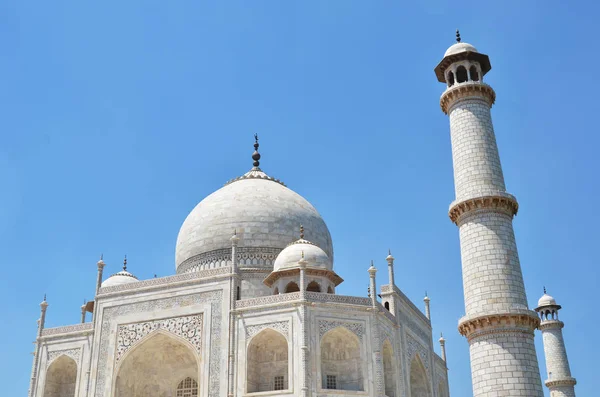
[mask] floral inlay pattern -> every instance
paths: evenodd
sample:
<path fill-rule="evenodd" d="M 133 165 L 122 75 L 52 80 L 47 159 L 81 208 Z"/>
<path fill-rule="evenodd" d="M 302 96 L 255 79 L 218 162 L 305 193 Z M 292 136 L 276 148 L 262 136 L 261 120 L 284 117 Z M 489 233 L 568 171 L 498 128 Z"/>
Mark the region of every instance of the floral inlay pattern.
<path fill-rule="evenodd" d="M 116 359 L 117 363 L 128 350 L 147 335 L 158 330 L 163 330 L 183 338 L 190 342 L 194 347 L 199 355 L 201 351 L 202 345 L 202 332 L 203 318 L 202 314 L 198 314 L 183 317 L 171 318 L 152 321 L 129 324 L 119 325 L 117 329 L 117 338 Z"/>

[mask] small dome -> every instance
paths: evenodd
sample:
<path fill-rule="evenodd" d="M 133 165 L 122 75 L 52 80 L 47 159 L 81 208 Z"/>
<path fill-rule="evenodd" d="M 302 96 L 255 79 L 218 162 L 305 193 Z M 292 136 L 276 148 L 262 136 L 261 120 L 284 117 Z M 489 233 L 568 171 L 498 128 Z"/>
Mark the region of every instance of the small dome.
<path fill-rule="evenodd" d="M 275 261 L 273 271 L 276 271 L 297 266 L 302 257 L 302 253 L 304 253 L 304 258 L 307 262 L 307 267 L 320 268 L 332 270 L 333 265 L 331 260 L 325 251 L 316 245 L 304 239 L 300 239 L 288 245 L 288 246 L 280 252 Z"/>
<path fill-rule="evenodd" d="M 125 270 L 124 270 L 112 275 L 101 284 L 101 288 L 107 287 L 114 286 L 131 283 L 140 281 L 137 278 L 137 277 Z"/>
<path fill-rule="evenodd" d="M 545 293 L 544 294 L 538 301 L 538 306 L 542 306 L 557 305 L 557 304 L 554 298 L 551 296 Z"/>
<path fill-rule="evenodd" d="M 446 51 L 444 55 L 444 57 L 457 54 L 463 52 L 478 52 L 476 48 L 472 45 L 468 43 L 460 42 L 458 42 L 449 47 Z"/>

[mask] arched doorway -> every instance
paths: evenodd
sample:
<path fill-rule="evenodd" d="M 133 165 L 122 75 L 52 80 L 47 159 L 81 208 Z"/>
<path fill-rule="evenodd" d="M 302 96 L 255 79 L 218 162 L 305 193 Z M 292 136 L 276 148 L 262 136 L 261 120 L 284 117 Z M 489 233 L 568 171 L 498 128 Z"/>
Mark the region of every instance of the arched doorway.
<path fill-rule="evenodd" d="M 43 397 L 73 397 L 75 394 L 77 374 L 77 364 L 73 359 L 64 355 L 61 355 L 50 364 L 46 373 L 46 378 Z"/>
<path fill-rule="evenodd" d="M 271 329 L 265 329 L 251 339 L 247 352 L 247 392 L 249 393 L 279 390 L 288 390 L 288 344 L 286 339 L 281 333 Z"/>
<path fill-rule="evenodd" d="M 198 366 L 195 351 L 178 338 L 161 332 L 157 332 L 141 342 L 131 350 L 122 358 L 115 384 L 115 397 L 179 396 L 185 397 L 198 395 Z M 196 390 L 194 395 L 194 385 Z"/>
<path fill-rule="evenodd" d="M 356 335 L 343 327 L 337 327 L 324 335 L 321 341 L 321 367 L 322 389 L 330 389 L 364 391 L 364 374 L 363 361 L 361 357 L 360 341 Z"/>
<path fill-rule="evenodd" d="M 383 353 L 384 384 L 385 394 L 389 397 L 395 397 L 396 385 L 396 378 L 394 369 L 393 354 L 393 350 L 390 342 L 387 338 L 384 342 L 382 351 Z"/>
<path fill-rule="evenodd" d="M 424 366 L 417 353 L 413 359 L 411 363 L 410 374 L 410 385 L 411 397 L 430 397 L 429 389 L 426 371 Z"/>

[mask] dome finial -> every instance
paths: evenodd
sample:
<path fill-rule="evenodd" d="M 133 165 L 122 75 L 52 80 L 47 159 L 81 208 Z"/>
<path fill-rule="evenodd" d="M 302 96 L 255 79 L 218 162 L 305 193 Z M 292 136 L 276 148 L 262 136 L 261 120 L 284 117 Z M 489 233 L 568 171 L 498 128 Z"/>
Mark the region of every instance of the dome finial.
<path fill-rule="evenodd" d="M 300 225 L 300 239 L 304 239 L 304 229 L 303 225 Z"/>
<path fill-rule="evenodd" d="M 461 38 L 459 30 L 457 28 L 456 33 L 456 40 L 459 44 L 461 42 Z"/>
<path fill-rule="evenodd" d="M 545 285 L 543 288 L 544 294 L 548 294 L 547 293 Z"/>
<path fill-rule="evenodd" d="M 255 140 L 254 147 L 255 150 L 252 156 L 253 161 L 254 159 L 253 166 L 256 168 L 258 168 L 260 163 L 259 162 L 261 156 L 258 151 L 259 146 L 258 139 L 258 135 L 256 132 L 254 135 Z"/>
<path fill-rule="evenodd" d="M 127 269 L 127 257 L 125 254 L 123 264 L 123 270 L 126 271 Z"/>

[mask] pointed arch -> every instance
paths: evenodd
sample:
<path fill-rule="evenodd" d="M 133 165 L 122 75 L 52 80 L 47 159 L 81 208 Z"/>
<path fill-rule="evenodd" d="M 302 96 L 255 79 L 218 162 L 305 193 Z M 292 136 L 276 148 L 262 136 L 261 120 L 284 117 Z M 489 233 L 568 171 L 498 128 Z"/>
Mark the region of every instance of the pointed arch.
<path fill-rule="evenodd" d="M 288 343 L 285 337 L 282 333 L 271 328 L 266 328 L 254 336 L 249 342 L 247 350 L 246 381 L 246 392 L 250 393 L 280 390 L 287 390 L 289 377 Z"/>
<path fill-rule="evenodd" d="M 300 291 L 298 284 L 292 281 L 287 284 L 285 289 L 285 293 L 298 292 Z"/>
<path fill-rule="evenodd" d="M 200 379 L 199 374 L 198 355 L 189 342 L 168 332 L 158 330 L 146 336 L 125 353 L 118 364 L 113 385 L 113 396 L 141 397 L 151 395 L 178 395 L 177 390 L 181 382 L 189 378 L 193 380 Z M 188 394 L 182 394 L 182 396 L 195 396 L 190 389 Z"/>
<path fill-rule="evenodd" d="M 383 342 L 382 353 L 383 359 L 384 381 L 384 386 L 385 394 L 389 397 L 395 397 L 396 393 L 396 374 L 394 362 L 394 357 L 392 345 L 388 338 Z"/>
<path fill-rule="evenodd" d="M 328 295 L 329 294 L 333 294 L 334 292 L 332 287 L 330 285 L 327 290 Z"/>
<path fill-rule="evenodd" d="M 279 288 L 277 287 L 275 287 L 273 294 L 274 295 L 278 295 L 279 293 Z"/>
<path fill-rule="evenodd" d="M 76 389 L 77 379 L 77 363 L 72 358 L 65 355 L 61 355 L 51 362 L 46 373 L 43 397 L 74 397 Z"/>
<path fill-rule="evenodd" d="M 325 333 L 322 338 L 320 344 L 322 389 L 334 389 L 343 390 L 364 391 L 364 361 L 361 356 L 361 347 L 359 337 L 347 329 L 341 326 L 333 329 Z"/>
<path fill-rule="evenodd" d="M 430 397 L 431 395 L 429 389 L 429 382 L 427 376 L 426 370 L 424 366 L 418 353 L 416 353 L 411 362 L 410 371 L 410 397 Z"/>
<path fill-rule="evenodd" d="M 443 381 L 440 381 L 438 385 L 438 397 L 447 397 L 448 395 L 446 391 L 446 387 Z"/>
<path fill-rule="evenodd" d="M 457 83 L 463 83 L 468 81 L 468 77 L 467 70 L 464 65 L 461 65 L 457 67 L 456 72 L 456 77 Z"/>
<path fill-rule="evenodd" d="M 316 281 L 312 280 L 307 286 L 306 291 L 311 292 L 321 292 L 321 288 L 320 284 Z"/>

